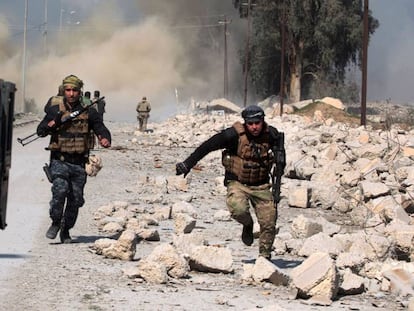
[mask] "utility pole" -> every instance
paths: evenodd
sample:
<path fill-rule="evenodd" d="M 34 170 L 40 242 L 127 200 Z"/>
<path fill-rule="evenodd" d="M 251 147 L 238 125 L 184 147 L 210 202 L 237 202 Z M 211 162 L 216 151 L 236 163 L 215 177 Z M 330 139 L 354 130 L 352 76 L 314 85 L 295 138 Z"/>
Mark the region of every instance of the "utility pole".
<path fill-rule="evenodd" d="M 61 38 L 62 34 L 62 27 L 63 11 L 64 11 L 62 5 L 62 0 L 60 0 L 60 11 L 59 26 L 59 35 Z"/>
<path fill-rule="evenodd" d="M 224 98 L 227 98 L 228 96 L 228 70 L 227 47 L 227 18 L 228 17 L 224 16 Z"/>
<path fill-rule="evenodd" d="M 179 101 L 178 96 L 178 92 L 177 88 L 175 88 L 175 92 L 176 104 L 176 112 L 178 112 Z"/>
<path fill-rule="evenodd" d="M 223 87 L 223 94 L 224 98 L 228 98 L 228 55 L 227 36 L 228 34 L 227 29 L 227 25 L 232 22 L 230 21 L 232 20 L 228 20 L 226 15 L 224 15 L 223 20 L 218 23 L 224 25 L 224 68 Z"/>
<path fill-rule="evenodd" d="M 25 5 L 24 24 L 24 28 L 23 45 L 22 66 L 22 107 L 21 112 L 25 112 L 25 94 L 26 74 L 26 55 L 27 35 L 27 28 L 28 8 L 28 0 L 25 0 Z"/>
<path fill-rule="evenodd" d="M 47 40 L 48 16 L 48 1 L 46 0 L 44 0 L 44 30 L 43 34 L 44 44 L 44 52 L 46 56 L 47 54 Z"/>
<path fill-rule="evenodd" d="M 285 5 L 283 0 L 282 2 L 282 8 L 281 29 L 281 56 L 280 65 L 281 63 L 280 72 L 280 116 L 284 115 L 283 114 L 284 95 L 285 79 L 285 74 L 284 70 L 285 62 L 285 57 L 286 41 L 286 10 Z"/>
<path fill-rule="evenodd" d="M 243 103 L 245 108 L 247 104 L 248 84 L 248 80 L 249 64 L 250 44 L 250 38 L 251 18 L 251 0 L 248 0 L 247 7 L 247 21 L 246 42 L 245 53 L 244 74 L 244 99 Z"/>
<path fill-rule="evenodd" d="M 366 108 L 367 88 L 367 70 L 368 48 L 368 34 L 369 36 L 368 27 L 368 16 L 369 4 L 369 0 L 364 0 L 363 31 L 363 36 L 362 59 L 362 75 L 361 98 L 361 125 L 364 126 L 366 125 Z"/>

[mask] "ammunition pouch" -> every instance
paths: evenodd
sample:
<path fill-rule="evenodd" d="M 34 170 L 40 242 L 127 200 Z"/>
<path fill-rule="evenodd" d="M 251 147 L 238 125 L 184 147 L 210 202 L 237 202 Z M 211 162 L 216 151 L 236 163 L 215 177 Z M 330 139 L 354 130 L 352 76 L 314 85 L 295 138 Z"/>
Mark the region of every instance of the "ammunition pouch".
<path fill-rule="evenodd" d="M 49 165 L 46 162 L 45 165 L 44 164 L 43 169 L 49 182 L 52 183 L 53 183 L 52 175 L 51 174 Z"/>
<path fill-rule="evenodd" d="M 222 164 L 226 170 L 230 171 L 232 166 L 232 160 L 231 156 L 228 151 L 226 149 L 222 151 Z"/>

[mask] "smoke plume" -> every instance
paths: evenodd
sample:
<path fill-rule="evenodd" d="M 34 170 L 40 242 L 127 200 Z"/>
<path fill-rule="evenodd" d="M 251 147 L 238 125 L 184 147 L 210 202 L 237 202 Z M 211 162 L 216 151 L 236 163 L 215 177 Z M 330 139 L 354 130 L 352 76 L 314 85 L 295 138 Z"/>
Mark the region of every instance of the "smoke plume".
<path fill-rule="evenodd" d="M 106 120 L 135 121 L 135 106 L 142 96 L 146 96 L 153 106 L 152 121 L 159 120 L 188 107 L 191 99 L 200 100 L 208 100 L 223 96 L 223 68 L 224 56 L 223 43 L 224 37 L 223 26 L 219 24 L 222 14 L 238 14 L 229 1 L 190 1 L 186 0 L 172 1 L 127 1 L 124 11 L 119 10 L 117 1 L 92 1 L 93 7 L 90 2 L 75 0 L 65 7 L 65 12 L 76 12 L 83 19 L 79 23 L 72 15 L 70 20 L 65 16 L 59 25 L 49 25 L 46 52 L 41 39 L 28 46 L 26 56 L 25 93 L 27 99 L 33 99 L 41 111 L 49 97 L 56 94 L 59 84 L 66 75 L 74 74 L 84 81 L 84 91 L 100 90 L 107 103 Z M 24 109 L 21 96 L 22 76 L 22 48 L 17 44 L 12 46 L 7 31 L 7 22 L 1 22 L 0 27 L 0 71 L 7 80 L 15 82 L 18 88 L 16 109 Z M 233 49 L 232 54 L 237 56 L 236 47 L 230 42 L 237 37 L 237 24 L 235 22 L 233 36 L 229 35 L 229 44 Z M 238 59 L 230 59 L 229 64 L 238 71 Z"/>

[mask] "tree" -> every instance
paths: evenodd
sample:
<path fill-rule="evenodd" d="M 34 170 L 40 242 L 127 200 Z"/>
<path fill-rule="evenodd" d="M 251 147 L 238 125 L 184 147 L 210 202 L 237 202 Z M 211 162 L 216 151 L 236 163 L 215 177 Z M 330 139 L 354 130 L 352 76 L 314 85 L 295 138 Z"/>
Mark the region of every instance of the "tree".
<path fill-rule="evenodd" d="M 290 101 L 299 101 L 302 94 L 308 95 L 314 83 L 339 85 L 344 83 L 347 67 L 353 64 L 360 65 L 360 52 L 362 47 L 363 29 L 362 25 L 363 15 L 363 0 L 257 0 L 252 14 L 253 20 L 253 32 L 249 67 L 251 79 L 259 95 L 266 96 L 279 91 L 279 77 L 281 40 L 280 29 L 281 23 L 284 22 L 286 31 L 286 53 L 288 90 Z M 378 21 L 370 15 L 369 20 L 369 31 L 372 35 L 378 26 Z M 243 0 L 233 0 L 234 6 L 240 10 Z"/>

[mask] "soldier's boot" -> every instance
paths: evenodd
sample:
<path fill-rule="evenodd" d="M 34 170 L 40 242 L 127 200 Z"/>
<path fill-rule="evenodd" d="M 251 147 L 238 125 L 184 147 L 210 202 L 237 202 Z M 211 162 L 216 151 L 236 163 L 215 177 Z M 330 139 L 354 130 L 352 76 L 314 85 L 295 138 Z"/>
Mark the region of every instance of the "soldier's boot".
<path fill-rule="evenodd" d="M 232 218 L 243 225 L 243 228 L 241 238 L 244 244 L 248 246 L 252 245 L 254 240 L 253 227 L 253 220 L 250 213 L 247 212 L 239 214 L 240 213 L 232 213 Z"/>
<path fill-rule="evenodd" d="M 253 229 L 253 224 L 248 224 L 250 225 L 243 225 L 243 229 L 241 238 L 244 244 L 248 246 L 250 246 L 252 245 L 254 240 Z"/>
<path fill-rule="evenodd" d="M 263 257 L 269 261 L 271 261 L 271 255 L 272 247 L 268 245 L 267 246 L 261 242 L 259 244 L 259 256 Z"/>
<path fill-rule="evenodd" d="M 269 261 L 271 261 L 271 255 L 269 254 L 259 254 L 259 256 L 264 258 L 268 260 Z"/>
<path fill-rule="evenodd" d="M 60 229 L 60 223 L 54 222 L 52 222 L 52 224 L 48 229 L 46 233 L 46 237 L 50 239 L 55 239 Z"/>
<path fill-rule="evenodd" d="M 65 244 L 69 244 L 72 243 L 72 240 L 69 233 L 69 229 L 62 227 L 61 231 L 60 232 L 60 237 L 61 243 Z"/>

